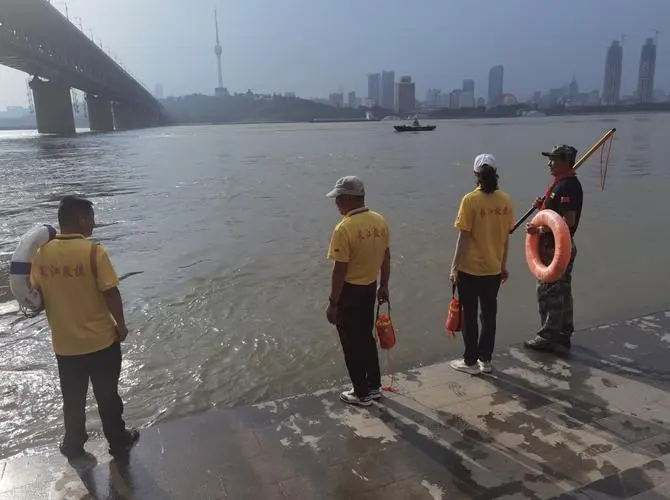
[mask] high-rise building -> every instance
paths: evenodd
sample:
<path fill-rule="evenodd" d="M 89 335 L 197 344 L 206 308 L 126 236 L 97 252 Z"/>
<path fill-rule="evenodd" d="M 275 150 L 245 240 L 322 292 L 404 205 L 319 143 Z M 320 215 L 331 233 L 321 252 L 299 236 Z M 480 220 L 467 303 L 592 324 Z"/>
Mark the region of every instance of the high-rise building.
<path fill-rule="evenodd" d="M 504 67 L 501 65 L 497 65 L 492 67 L 489 73 L 488 92 L 488 106 L 491 107 L 501 104 L 503 93 L 503 85 Z"/>
<path fill-rule="evenodd" d="M 159 83 L 155 85 L 154 92 L 154 97 L 157 99 L 162 99 L 164 98 L 164 94 L 163 85 Z"/>
<path fill-rule="evenodd" d="M 467 93 L 468 92 L 472 93 L 474 95 L 475 88 L 475 84 L 474 80 L 470 79 L 464 79 L 463 81 L 462 88 L 463 92 Z"/>
<path fill-rule="evenodd" d="M 362 100 L 362 105 L 367 108 L 372 108 L 376 106 L 377 104 L 375 100 L 374 99 L 366 98 Z"/>
<path fill-rule="evenodd" d="M 471 91 L 461 91 L 459 98 L 459 108 L 474 108 L 475 104 L 474 93 Z"/>
<path fill-rule="evenodd" d="M 380 98 L 381 102 L 380 105 L 382 108 L 390 110 L 394 108 L 395 98 L 395 71 L 382 71 L 381 76 L 381 94 Z"/>
<path fill-rule="evenodd" d="M 449 108 L 454 109 L 460 109 L 460 97 L 462 93 L 462 89 L 455 89 L 450 93 Z"/>
<path fill-rule="evenodd" d="M 374 100 L 376 106 L 381 104 L 380 96 L 381 98 L 381 77 L 380 73 L 368 74 L 368 94 L 367 98 L 370 100 Z"/>
<path fill-rule="evenodd" d="M 347 98 L 348 103 L 348 107 L 353 108 L 358 108 L 357 103 L 356 92 L 352 91 L 348 93 L 348 100 Z"/>
<path fill-rule="evenodd" d="M 577 99 L 579 95 L 579 87 L 578 83 L 574 77 L 568 87 L 568 97 L 571 99 Z"/>
<path fill-rule="evenodd" d="M 615 40 L 608 49 L 606 58 L 604 79 L 602 97 L 602 105 L 615 105 L 619 102 L 621 89 L 622 71 L 623 48 L 619 40 Z"/>
<path fill-rule="evenodd" d="M 656 44 L 653 38 L 647 38 L 646 42 L 642 47 L 640 60 L 637 96 L 640 102 L 645 103 L 653 102 L 654 78 L 655 74 L 656 54 Z"/>
<path fill-rule="evenodd" d="M 430 88 L 432 89 L 428 89 L 426 96 L 426 102 L 428 106 L 433 107 L 440 107 L 442 100 L 441 91 L 438 89 L 434 89 Z"/>
<path fill-rule="evenodd" d="M 215 19 L 216 39 L 216 43 L 214 51 L 217 59 L 217 67 L 218 85 L 215 91 L 215 95 L 223 95 L 227 93 L 223 86 L 222 69 L 222 49 L 219 36 L 218 15 L 216 8 L 215 10 Z"/>
<path fill-rule="evenodd" d="M 335 107 L 340 108 L 344 106 L 344 97 L 343 93 L 337 92 L 339 93 L 332 93 L 329 95 L 329 99 L 328 99 L 330 104 Z"/>
<path fill-rule="evenodd" d="M 395 111 L 402 115 L 403 114 L 409 114 L 413 112 L 416 106 L 415 95 L 415 85 L 412 81 L 410 76 L 402 76 L 400 80 L 396 85 L 395 100 Z"/>
<path fill-rule="evenodd" d="M 477 107 L 480 108 L 485 107 L 486 105 L 486 101 L 483 97 L 479 97 L 477 100 Z"/>

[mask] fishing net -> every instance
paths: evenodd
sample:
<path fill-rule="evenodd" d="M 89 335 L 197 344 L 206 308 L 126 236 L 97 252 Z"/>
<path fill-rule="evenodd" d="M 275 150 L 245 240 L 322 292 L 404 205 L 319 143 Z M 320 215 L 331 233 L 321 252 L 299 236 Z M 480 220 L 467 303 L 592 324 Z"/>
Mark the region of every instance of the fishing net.
<path fill-rule="evenodd" d="M 612 144 L 614 133 L 608 139 L 601 149 L 600 160 L 600 178 L 601 190 L 604 190 L 606 180 L 607 170 L 609 163 Z"/>

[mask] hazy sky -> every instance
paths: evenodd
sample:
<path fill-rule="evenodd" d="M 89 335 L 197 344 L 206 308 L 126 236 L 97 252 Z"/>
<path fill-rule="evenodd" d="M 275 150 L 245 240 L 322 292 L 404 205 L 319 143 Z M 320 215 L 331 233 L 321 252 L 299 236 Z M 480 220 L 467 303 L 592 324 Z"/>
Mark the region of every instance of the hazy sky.
<path fill-rule="evenodd" d="M 606 50 L 612 40 L 625 33 L 623 93 L 634 90 L 642 43 L 660 29 L 655 86 L 670 91 L 670 0 L 419 0 L 211 0 L 67 0 L 70 19 L 81 18 L 86 34 L 90 32 L 152 91 L 156 83 L 163 83 L 166 96 L 198 92 L 211 94 L 216 84 L 213 9 L 218 6 L 223 50 L 224 84 L 231 91 L 285 92 L 292 91 L 303 97 L 324 96 L 342 86 L 345 91 L 355 90 L 361 97 L 367 95 L 367 73 L 388 69 L 396 70 L 396 79 L 406 73 L 417 82 L 417 98 L 424 99 L 427 87 L 450 90 L 460 86 L 463 78 L 475 78 L 477 96 L 486 95 L 488 69 L 497 63 L 505 66 L 504 89 L 522 99 L 536 91 L 560 86 L 576 75 L 582 91 L 601 90 Z M 26 105 L 26 75 L 0 66 L 0 105 Z M 51 0 L 63 12 L 65 1 Z"/>

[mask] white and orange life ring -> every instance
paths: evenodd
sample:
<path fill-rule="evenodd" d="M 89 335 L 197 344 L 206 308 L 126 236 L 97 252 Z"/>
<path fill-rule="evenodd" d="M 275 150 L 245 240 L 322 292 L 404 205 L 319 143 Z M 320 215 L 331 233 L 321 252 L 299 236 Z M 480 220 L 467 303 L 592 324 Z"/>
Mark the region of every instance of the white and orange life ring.
<path fill-rule="evenodd" d="M 57 233 L 55 228 L 49 225 L 39 225 L 28 231 L 21 239 L 11 258 L 9 282 L 11 291 L 17 300 L 22 311 L 27 315 L 37 314 L 43 308 L 42 297 L 39 291 L 32 288 L 30 280 L 31 264 L 34 256 L 39 248 L 54 239 Z"/>
<path fill-rule="evenodd" d="M 525 253 L 528 266 L 532 274 L 542 283 L 548 283 L 556 281 L 562 277 L 566 270 L 571 257 L 572 247 L 572 241 L 568 225 L 562 217 L 555 211 L 549 209 L 545 209 L 538 212 L 530 222 L 531 226 L 548 226 L 552 232 L 554 237 L 555 247 L 554 255 L 552 261 L 548 266 L 544 265 L 540 257 L 540 236 L 538 233 L 526 235 L 525 246 Z"/>

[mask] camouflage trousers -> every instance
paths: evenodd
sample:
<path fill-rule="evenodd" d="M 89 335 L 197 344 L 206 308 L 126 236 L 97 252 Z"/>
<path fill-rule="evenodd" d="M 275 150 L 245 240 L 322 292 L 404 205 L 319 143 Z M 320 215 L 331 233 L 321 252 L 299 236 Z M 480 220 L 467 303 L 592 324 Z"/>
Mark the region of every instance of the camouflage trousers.
<path fill-rule="evenodd" d="M 545 339 L 554 341 L 559 340 L 569 340 L 574 331 L 572 286 L 572 272 L 577 250 L 573 240 L 571 257 L 565 273 L 559 280 L 549 283 L 537 283 L 537 297 L 541 322 L 542 326 L 538 334 Z M 553 248 L 546 248 L 541 251 L 542 261 L 550 261 L 553 256 Z"/>

